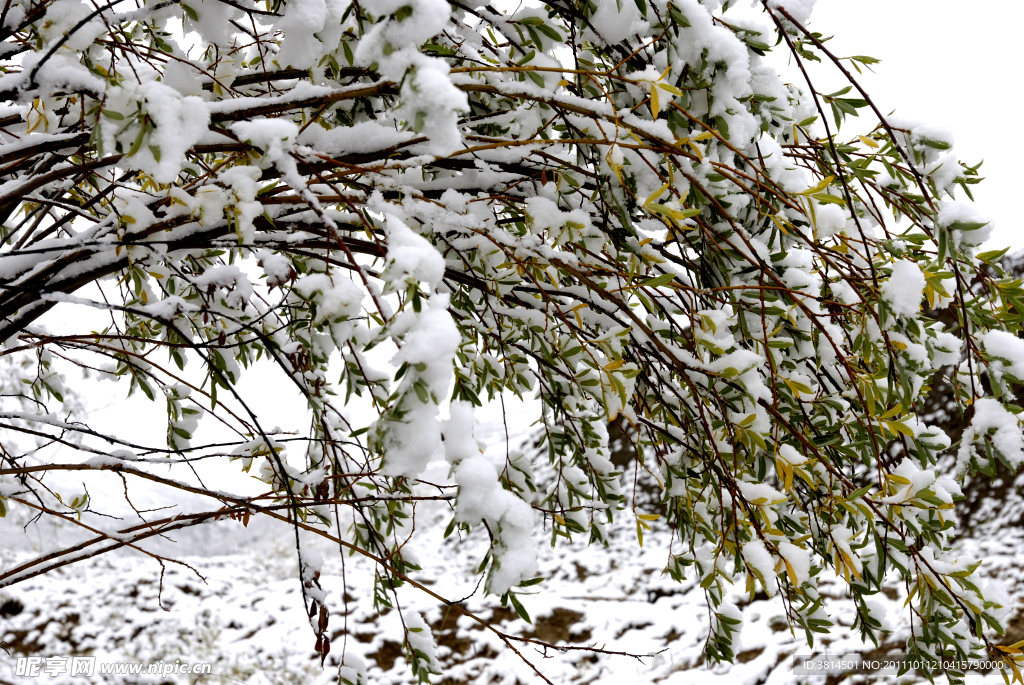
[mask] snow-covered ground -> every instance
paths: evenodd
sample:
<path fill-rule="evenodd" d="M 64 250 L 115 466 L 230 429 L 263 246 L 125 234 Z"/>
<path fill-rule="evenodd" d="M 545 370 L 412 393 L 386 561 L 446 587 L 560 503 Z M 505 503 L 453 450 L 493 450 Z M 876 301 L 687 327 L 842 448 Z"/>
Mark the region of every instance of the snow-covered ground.
<path fill-rule="evenodd" d="M 708 633 L 708 613 L 703 592 L 692 580 L 679 585 L 663 574 L 670 536 L 656 526 L 639 546 L 631 520 L 617 527 L 609 549 L 575 544 L 549 548 L 539 530 L 543 582 L 524 601 L 532 626 L 478 591 L 475 570 L 486 547 L 485 538 L 442 539 L 448 516 L 442 503 L 420 508 L 417 525 L 429 530 L 416 548 L 424 569 L 413 577 L 433 593 L 451 599 L 467 598 L 461 605 L 503 632 L 565 647 L 548 650 L 533 643 L 513 642 L 520 656 L 504 645 L 501 637 L 411 585 L 399 589 L 400 606 L 379 615 L 372 608 L 373 563 L 360 557 L 342 556 L 321 540 L 304 540 L 326 558 L 320 583 L 327 592 L 332 650 L 322 670 L 313 648 L 314 636 L 303 613 L 291 530 L 253 521 L 248 528 L 229 520 L 181 535 L 176 543 L 163 542 L 160 551 L 174 551 L 185 565 L 168 565 L 162 576 L 159 563 L 132 553 L 110 555 L 22 583 L 0 594 L 0 634 L 12 656 L 0 658 L 0 682 L 85 682 L 69 676 L 17 676 L 17 656 L 95 656 L 97 663 L 211 664 L 209 675 L 94 675 L 89 682 L 158 683 L 167 682 L 334 683 L 343 654 L 348 665 L 364 661 L 370 684 L 414 682 L 402 654 L 400 616 L 411 610 L 421 613 L 433 630 L 445 675 L 433 677 L 437 683 L 540 683 L 534 667 L 553 683 L 646 683 L 685 684 L 836 683 L 836 677 L 796 675 L 792 667 L 794 654 L 899 653 L 908 633 L 903 590 L 893 585 L 880 598 L 895 629 L 880 649 L 863 645 L 852 627 L 853 607 L 832 577 L 824 576 L 819 586 L 837 627 L 809 648 L 803 634 L 790 632 L 780 601 L 735 594 L 745 618 L 733 665 L 707 666 L 700 653 Z M 1000 576 L 1016 598 L 1024 591 L 1024 530 L 1004 527 L 965 544 L 965 553 L 985 558 L 984 573 Z M 2 560 L 5 569 L 34 552 L 7 547 Z M 1002 682 L 998 673 L 971 674 L 968 683 Z M 1007 641 L 1021 639 L 1024 625 L 1014 620 Z M 7 541 L 17 532 L 9 518 L 2 531 Z M 587 647 L 639 656 L 594 653 Z M 923 680 L 911 674 L 903 682 Z M 217 548 L 235 551 L 216 555 Z"/>

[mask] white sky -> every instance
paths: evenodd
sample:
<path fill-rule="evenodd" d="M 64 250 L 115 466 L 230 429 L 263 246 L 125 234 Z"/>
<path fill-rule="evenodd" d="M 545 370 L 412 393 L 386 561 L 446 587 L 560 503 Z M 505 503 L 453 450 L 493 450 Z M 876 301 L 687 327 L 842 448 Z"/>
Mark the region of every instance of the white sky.
<path fill-rule="evenodd" d="M 998 0 L 982 3 L 966 3 L 961 0 L 818 0 L 809 27 L 835 39 L 827 45 L 839 56 L 868 55 L 882 60 L 873 74 L 866 71 L 861 83 L 881 110 L 952 130 L 960 159 L 971 166 L 984 158 L 981 173 L 987 180 L 972 189 L 980 210 L 992 219 L 996 228 L 988 247 L 1024 247 L 1024 235 L 1014 203 L 1019 191 L 1012 186 L 1019 172 L 1011 159 L 1019 151 L 1005 134 L 1020 125 L 1021 77 L 1015 53 L 1024 20 L 1024 3 L 1014 0 Z"/>

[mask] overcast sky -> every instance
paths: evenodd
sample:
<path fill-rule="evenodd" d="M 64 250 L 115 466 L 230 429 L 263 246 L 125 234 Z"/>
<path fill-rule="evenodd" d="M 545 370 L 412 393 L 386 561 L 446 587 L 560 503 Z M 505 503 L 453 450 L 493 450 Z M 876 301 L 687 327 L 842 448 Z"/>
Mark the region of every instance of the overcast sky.
<path fill-rule="evenodd" d="M 1011 185 L 1020 173 L 1011 158 L 1021 151 L 1010 133 L 1024 123 L 1019 107 L 1024 101 L 1019 92 L 1024 82 L 1015 52 L 1024 22 L 1024 2 L 1009 0 L 969 3 L 958 0 L 818 0 L 810 27 L 835 39 L 828 45 L 839 55 L 867 54 L 883 61 L 861 81 L 880 109 L 952 130 L 960 159 L 969 164 L 985 159 L 981 171 L 987 180 L 974 188 L 978 205 L 997 225 L 989 245 L 1024 247 L 1024 229 L 1015 203 L 1024 193 Z"/>

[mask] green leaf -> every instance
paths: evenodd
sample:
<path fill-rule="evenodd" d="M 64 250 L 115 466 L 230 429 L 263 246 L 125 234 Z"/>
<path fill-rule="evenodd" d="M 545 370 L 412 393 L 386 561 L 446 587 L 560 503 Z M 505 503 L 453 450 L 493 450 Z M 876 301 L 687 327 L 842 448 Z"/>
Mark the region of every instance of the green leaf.
<path fill-rule="evenodd" d="M 868 492 L 874 486 L 871 484 L 863 487 L 856 490 L 846 497 L 849 500 L 856 500 L 860 498 Z"/>
<path fill-rule="evenodd" d="M 928 147 L 940 150 L 947 150 L 951 148 L 950 144 L 944 141 L 939 141 L 927 139 L 921 139 L 921 143 Z"/>
<path fill-rule="evenodd" d="M 970 231 L 974 231 L 986 226 L 991 222 L 980 222 L 958 221 L 950 224 L 949 227 L 951 230 Z"/>
<path fill-rule="evenodd" d="M 1000 250 L 994 250 L 983 252 L 977 255 L 977 258 L 981 261 L 988 263 L 998 262 L 1009 250 L 1011 248 L 1007 247 Z"/>
<path fill-rule="evenodd" d="M 522 66 L 528 63 L 533 60 L 536 54 L 535 50 L 531 50 L 522 57 L 517 63 L 517 65 Z"/>
<path fill-rule="evenodd" d="M 666 285 L 672 282 L 675 278 L 674 274 L 668 273 L 656 277 L 648 279 L 640 283 L 640 286 L 645 287 L 658 287 Z"/>
<path fill-rule="evenodd" d="M 146 127 L 140 126 L 138 133 L 127 155 L 129 157 L 134 156 L 141 148 L 146 132 Z"/>
<path fill-rule="evenodd" d="M 508 595 L 513 607 L 520 618 L 532 625 L 532 621 L 527 611 L 513 592 L 509 592 Z"/>
<path fill-rule="evenodd" d="M 846 200 L 837 196 L 827 193 L 818 193 L 811 196 L 821 204 L 836 204 L 844 206 L 846 205 Z"/>

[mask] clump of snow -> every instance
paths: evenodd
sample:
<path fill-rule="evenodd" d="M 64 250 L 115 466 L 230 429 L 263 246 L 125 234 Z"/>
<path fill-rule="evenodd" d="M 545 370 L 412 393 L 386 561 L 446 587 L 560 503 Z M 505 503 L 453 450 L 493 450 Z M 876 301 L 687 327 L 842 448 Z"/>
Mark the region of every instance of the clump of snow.
<path fill-rule="evenodd" d="M 938 369 L 944 366 L 956 364 L 960 361 L 963 347 L 963 341 L 954 334 L 941 330 L 936 333 L 934 340 L 931 340 L 929 347 L 932 353 L 932 362 L 933 368 Z"/>
<path fill-rule="evenodd" d="M 437 647 L 430 628 L 418 612 L 409 610 L 403 615 L 406 627 L 408 631 L 407 637 L 409 644 L 419 658 L 423 660 L 420 665 L 431 673 L 441 673 L 441 667 L 436 655 Z"/>
<path fill-rule="evenodd" d="M 782 444 L 779 448 L 778 457 L 793 466 L 800 465 L 807 461 L 806 457 L 799 453 L 795 448 L 788 444 Z"/>
<path fill-rule="evenodd" d="M 315 550 L 305 546 L 299 551 L 300 567 L 300 577 L 307 595 L 321 603 L 326 599 L 326 593 L 319 585 L 319 580 L 324 562 L 322 555 Z"/>
<path fill-rule="evenodd" d="M 211 114 L 202 98 L 195 96 L 183 96 L 176 89 L 155 80 L 147 80 L 135 85 L 126 85 L 108 90 L 103 109 L 109 115 L 97 115 L 96 126 L 103 141 L 103 149 L 114 150 L 119 142 L 125 151 L 134 150 L 126 159 L 127 163 L 151 176 L 157 183 L 173 183 L 186 164 L 186 153 L 207 134 Z M 125 127 L 123 117 L 138 110 L 143 110 L 154 126 L 144 140 L 145 144 L 135 147 L 134 143 L 141 132 L 140 119 Z"/>
<path fill-rule="evenodd" d="M 599 0 L 595 4 L 598 10 L 590 17 L 589 24 L 607 44 L 613 45 L 622 41 L 634 30 L 634 24 L 640 20 L 640 15 L 635 2 L 616 2 L 616 0 Z"/>
<path fill-rule="evenodd" d="M 869 598 L 865 600 L 865 604 L 872 619 L 878 621 L 883 631 L 891 631 L 893 628 L 892 622 L 888 619 L 889 611 L 879 600 Z"/>
<path fill-rule="evenodd" d="M 845 211 L 836 205 L 829 204 L 816 206 L 815 213 L 817 234 L 818 240 L 824 240 L 844 230 L 847 223 L 847 215 Z"/>
<path fill-rule="evenodd" d="M 236 31 L 235 27 L 242 15 L 240 10 L 229 4 L 210 0 L 191 0 L 190 6 L 198 17 L 193 20 L 188 12 L 183 15 L 183 29 L 186 34 L 192 31 L 198 32 L 204 40 L 214 44 L 227 47 L 231 45 L 233 35 Z"/>
<path fill-rule="evenodd" d="M 267 278 L 266 283 L 269 288 L 277 287 L 286 283 L 295 276 L 295 271 L 289 259 L 281 254 L 276 254 L 268 250 L 262 249 L 256 252 L 256 256 L 258 260 L 258 265 L 262 267 Z"/>
<path fill-rule="evenodd" d="M 764 483 L 757 483 L 739 482 L 738 485 L 744 498 L 752 504 L 778 503 L 787 499 L 786 495 L 776 490 L 769 485 Z"/>
<path fill-rule="evenodd" d="M 915 316 L 920 312 L 923 293 L 926 285 L 924 274 L 916 263 L 906 260 L 899 260 L 893 265 L 891 277 L 881 285 L 881 297 L 889 306 L 893 313 L 899 316 L 910 318 Z"/>
<path fill-rule="evenodd" d="M 298 126 L 290 120 L 282 118 L 258 118 L 253 120 L 236 122 L 230 126 L 232 131 L 239 139 L 249 143 L 262 151 L 264 155 L 261 168 L 283 159 L 293 143 L 298 133 Z"/>
<path fill-rule="evenodd" d="M 384 150 L 409 140 L 414 137 L 413 133 L 406 131 L 398 131 L 391 127 L 385 126 L 375 121 L 356 122 L 351 126 L 339 126 L 329 130 L 317 123 L 310 126 L 299 134 L 297 142 L 314 148 L 320 152 L 333 155 L 360 153 L 370 153 Z"/>
<path fill-rule="evenodd" d="M 459 488 L 455 506 L 456 520 L 473 525 L 484 522 L 494 538 L 493 560 L 487 583 L 488 591 L 501 595 L 536 574 L 537 551 L 532 536 L 534 517 L 533 510 L 526 502 L 502 487 L 496 466 L 482 452 L 473 435 L 474 423 L 472 405 L 465 402 L 452 402 L 451 417 L 444 425 L 444 439 L 447 459 L 453 464 L 455 480 Z"/>
<path fill-rule="evenodd" d="M 347 6 L 342 0 L 290 0 L 285 6 L 284 16 L 275 21 L 275 28 L 283 32 L 281 47 L 275 58 L 278 64 L 283 68 L 287 66 L 303 69 L 314 67 L 321 56 L 327 52 L 333 51 L 344 28 L 341 18 Z"/>
<path fill-rule="evenodd" d="M 384 475 L 415 477 L 424 471 L 432 455 L 441 447 L 441 427 L 439 422 L 437 402 L 447 394 L 453 374 L 454 355 L 461 340 L 459 332 L 448 310 L 448 294 L 434 294 L 421 312 L 404 311 L 394 319 L 393 326 L 394 334 L 401 337 L 402 346 L 392 359 L 392 365 L 407 365 L 399 416 L 383 418 L 377 425 L 379 440 L 383 441 L 384 459 L 380 470 Z M 426 402 L 416 390 L 418 382 L 427 392 Z"/>
<path fill-rule="evenodd" d="M 960 246 L 974 247 L 982 244 L 990 237 L 994 229 L 994 224 L 980 213 L 972 204 L 960 201 L 943 201 L 936 220 L 938 226 L 948 229 L 955 243 Z"/>
<path fill-rule="evenodd" d="M 481 446 L 474 436 L 474 428 L 475 420 L 472 404 L 462 401 L 451 402 L 450 409 L 450 418 L 444 422 L 443 433 L 446 459 L 453 464 L 478 456 L 481 452 Z"/>
<path fill-rule="evenodd" d="M 775 8 L 780 8 L 786 10 L 792 17 L 796 21 L 805 26 L 810 18 L 817 0 L 769 0 L 769 6 Z"/>
<path fill-rule="evenodd" d="M 451 14 L 451 6 L 443 0 L 371 0 L 361 6 L 368 13 L 379 18 L 378 22 L 364 34 L 355 51 L 356 63 L 363 66 L 375 65 L 382 76 L 402 85 L 396 116 L 406 121 L 408 127 L 427 136 L 434 154 L 449 154 L 461 147 L 462 140 L 458 125 L 458 113 L 469 110 L 467 95 L 452 84 L 449 64 L 442 59 L 428 56 L 419 51 L 419 46 L 442 31 Z M 402 9 L 401 17 L 390 17 Z"/>
<path fill-rule="evenodd" d="M 356 318 L 361 312 L 361 304 L 364 297 L 364 291 L 347 277 L 337 274 L 332 276 L 327 274 L 311 274 L 296 281 L 292 288 L 305 300 L 315 302 L 317 306 L 316 314 L 312 322 L 315 325 L 323 321 L 336 322 Z"/>
<path fill-rule="evenodd" d="M 995 227 L 990 220 L 986 218 L 970 203 L 955 201 L 942 202 L 936 222 L 940 226 L 948 229 L 955 245 L 969 247 L 977 247 L 989 239 Z"/>
<path fill-rule="evenodd" d="M 849 283 L 844 280 L 837 280 L 829 284 L 829 286 L 835 296 L 840 303 L 848 305 L 858 305 L 862 300 L 856 291 Z"/>
<path fill-rule="evenodd" d="M 173 322 L 178 316 L 187 311 L 194 311 L 199 308 L 194 305 L 190 304 L 180 297 L 176 296 L 169 296 L 161 300 L 141 307 L 140 309 L 153 318 L 165 322 Z"/>
<path fill-rule="evenodd" d="M 146 172 L 159 183 L 172 183 L 186 164 L 186 152 L 201 140 L 208 130 L 210 119 L 209 111 L 201 98 L 193 96 L 183 97 L 173 88 L 154 81 L 139 84 L 140 95 L 144 98 L 146 111 L 155 124 L 155 130 L 150 134 L 148 145 L 142 146 L 132 158 L 132 164 Z"/>
<path fill-rule="evenodd" d="M 780 555 L 784 558 L 787 564 L 787 570 L 791 570 L 798 586 L 801 585 L 809 580 L 810 565 L 810 557 L 807 551 L 789 542 L 779 542 L 777 545 Z"/>
<path fill-rule="evenodd" d="M 343 661 L 338 670 L 338 681 L 340 685 L 367 685 L 367 680 L 366 675 L 367 667 L 365 661 L 359 656 L 351 652 L 349 652 L 343 655 Z"/>
<path fill-rule="evenodd" d="M 204 273 L 196 277 L 193 282 L 198 290 L 211 294 L 217 293 L 229 307 L 236 309 L 242 309 L 248 302 L 254 291 L 251 283 L 246 276 L 237 265 L 221 265 L 208 268 Z M 223 291 L 222 295 L 217 291 Z"/>
<path fill-rule="evenodd" d="M 526 212 L 529 217 L 531 228 L 537 232 L 547 232 L 549 240 L 554 246 L 577 240 L 591 233 L 592 228 L 589 214 L 581 209 L 574 209 L 567 212 L 560 209 L 555 202 L 545 197 L 536 196 L 526 199 Z"/>
<path fill-rule="evenodd" d="M 1024 441 L 1019 420 L 1012 414 L 997 400 L 989 398 L 981 398 L 974 403 L 974 416 L 969 427 L 964 431 L 957 457 L 957 473 L 963 473 L 976 449 L 975 441 L 987 437 L 991 440 L 992 446 L 1007 462 L 1016 467 L 1024 460 Z"/>
<path fill-rule="evenodd" d="M 410 279 L 426 283 L 431 290 L 436 288 L 444 276 L 445 264 L 443 257 L 425 238 L 415 233 L 399 219 L 392 215 L 387 215 L 388 250 L 387 266 L 383 276 L 390 283 L 408 283 Z"/>
<path fill-rule="evenodd" d="M 1008 332 L 997 330 L 991 330 L 980 336 L 980 341 L 986 355 L 992 358 L 989 364 L 988 368 L 993 380 L 1005 388 L 1006 384 L 1003 377 L 1010 376 L 1009 380 L 1016 382 L 1024 382 L 1024 340 Z"/>
<path fill-rule="evenodd" d="M 774 582 L 776 562 L 761 540 L 755 539 L 742 545 L 742 556 L 748 567 L 759 575 L 769 596 L 773 596 L 777 591 L 776 583 Z"/>
<path fill-rule="evenodd" d="M 960 485 L 951 477 L 937 474 L 933 469 L 922 469 L 913 459 L 905 459 L 891 472 L 907 481 L 895 493 L 886 497 L 878 498 L 881 502 L 897 504 L 909 501 L 918 495 L 922 490 L 929 489 L 933 492 L 935 497 L 945 503 L 953 503 L 953 497 L 962 495 Z M 947 437 L 944 444 L 949 445 Z"/>
<path fill-rule="evenodd" d="M 254 241 L 255 237 L 254 219 L 264 213 L 264 206 L 256 199 L 259 189 L 258 180 L 261 174 L 261 170 L 253 166 L 246 165 L 232 167 L 220 173 L 219 178 L 220 182 L 230 187 L 234 195 L 234 201 L 228 203 L 231 207 L 231 212 L 235 220 L 234 227 L 239 239 L 239 244 L 251 245 Z"/>

